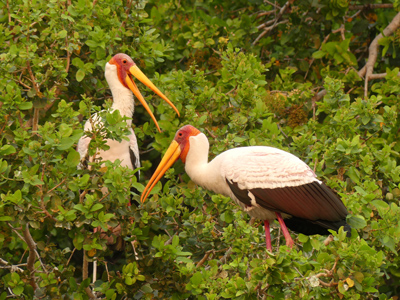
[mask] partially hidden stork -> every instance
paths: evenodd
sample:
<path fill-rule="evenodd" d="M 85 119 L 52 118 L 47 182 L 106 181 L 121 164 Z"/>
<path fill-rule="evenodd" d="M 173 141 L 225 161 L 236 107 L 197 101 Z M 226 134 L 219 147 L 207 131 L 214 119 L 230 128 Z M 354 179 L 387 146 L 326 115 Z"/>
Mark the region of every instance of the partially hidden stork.
<path fill-rule="evenodd" d="M 128 137 L 130 141 L 122 140 L 121 142 L 114 140 L 108 139 L 107 142 L 109 149 L 105 151 L 101 150 L 97 153 L 97 157 L 101 157 L 103 162 L 109 160 L 113 162 L 118 158 L 121 162 L 121 166 L 126 166 L 131 169 L 140 168 L 139 150 L 136 137 L 131 127 L 134 110 L 134 99 L 133 94 L 140 101 L 155 123 L 158 130 L 161 131 L 157 121 L 132 78 L 132 76 L 136 77 L 141 82 L 152 90 L 172 107 L 179 116 L 179 112 L 173 104 L 143 73 L 129 56 L 123 53 L 119 53 L 112 57 L 110 61 L 106 63 L 105 70 L 105 77 L 109 85 L 113 98 L 113 103 L 110 111 L 119 110 L 121 116 L 129 117 L 127 124 L 130 128 L 131 133 Z M 91 138 L 87 136 L 83 136 L 79 141 L 77 147 L 82 162 L 94 160 L 88 154 L 88 150 Z M 88 119 L 84 126 L 85 132 L 92 130 L 92 124 Z M 94 123 L 98 124 L 101 122 L 98 115 L 94 114 L 91 118 Z"/>
<path fill-rule="evenodd" d="M 280 149 L 264 146 L 241 147 L 228 150 L 215 157 L 212 161 L 208 162 L 209 143 L 207 137 L 197 129 L 189 124 L 179 129 L 156 170 L 142 193 L 141 198 L 142 204 L 146 199 L 154 186 L 179 157 L 185 164 L 185 171 L 195 183 L 208 190 L 230 197 L 245 211 L 251 216 L 264 221 L 267 250 L 272 251 L 269 222 L 278 219 L 288 247 L 292 247 L 294 243 L 288 231 L 287 227 L 294 231 L 308 235 L 320 234 L 325 235 L 330 234 L 328 228 L 337 231 L 342 225 L 349 236 L 351 229 L 346 222 L 347 210 L 341 200 L 333 191 L 317 178 L 312 169 L 297 157 Z"/>
<path fill-rule="evenodd" d="M 96 153 L 96 157 L 101 159 L 101 161 L 109 161 L 113 162 L 118 159 L 121 161 L 121 166 L 125 166 L 131 169 L 135 169 L 140 167 L 139 150 L 136 137 L 132 128 L 132 118 L 134 111 L 134 94 L 150 115 L 159 131 L 161 131 L 157 121 L 132 78 L 133 76 L 143 83 L 169 104 L 176 112 L 179 117 L 179 112 L 173 104 L 143 73 L 129 56 L 120 52 L 114 56 L 106 63 L 105 70 L 105 77 L 109 85 L 113 98 L 113 103 L 111 107 L 111 112 L 118 110 L 121 115 L 128 117 L 126 122 L 130 131 L 129 140 L 116 141 L 108 138 L 106 142 L 110 149 L 106 150 L 100 150 Z M 80 155 L 81 163 L 80 168 L 88 162 L 93 162 L 93 157 L 89 157 L 89 146 L 91 139 L 89 136 L 85 135 L 79 139 L 77 146 L 77 150 Z M 91 115 L 91 120 L 86 121 L 84 128 L 85 132 L 92 131 L 92 124 L 101 125 L 101 120 L 98 114 Z M 119 224 L 116 228 L 108 228 L 114 235 L 119 236 L 121 229 Z M 93 282 L 96 281 L 97 260 L 94 260 L 93 273 Z M 109 238 L 106 234 L 102 234 L 107 238 L 107 244 L 113 244 L 113 237 Z M 84 256 L 84 267 L 87 271 L 87 263 L 86 256 Z M 135 174 L 139 179 L 139 171 Z M 133 248 L 136 254 L 134 244 L 132 243 Z M 95 228 L 94 233 L 99 229 Z M 102 189 L 103 193 L 106 189 Z"/>

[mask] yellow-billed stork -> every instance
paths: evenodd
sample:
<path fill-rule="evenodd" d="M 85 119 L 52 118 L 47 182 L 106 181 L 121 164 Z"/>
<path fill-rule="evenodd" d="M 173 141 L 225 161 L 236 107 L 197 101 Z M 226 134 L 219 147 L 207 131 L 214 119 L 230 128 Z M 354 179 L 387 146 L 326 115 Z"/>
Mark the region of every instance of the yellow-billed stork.
<path fill-rule="evenodd" d="M 173 104 L 143 73 L 136 65 L 130 56 L 120 53 L 114 56 L 106 63 L 105 70 L 105 77 L 109 85 L 113 98 L 113 103 L 111 107 L 111 111 L 118 110 L 121 115 L 129 118 L 126 123 L 130 131 L 129 140 L 116 141 L 108 138 L 106 142 L 110 149 L 106 150 L 101 150 L 97 152 L 96 157 L 104 161 L 108 160 L 113 162 L 118 159 L 121 161 L 121 166 L 126 166 L 131 169 L 140 168 L 139 150 L 136 137 L 131 127 L 134 110 L 134 99 L 133 94 L 140 101 L 155 123 L 158 130 L 161 131 L 157 121 L 132 78 L 132 76 L 136 77 L 141 82 L 152 90 L 172 107 L 179 116 L 179 112 Z M 91 139 L 89 136 L 85 135 L 79 139 L 77 146 L 77 150 L 80 155 L 81 162 L 80 167 L 89 161 L 93 161 L 93 157 L 89 157 L 88 152 L 89 146 Z M 101 120 L 97 113 L 91 116 L 91 120 L 86 121 L 84 128 L 85 132 L 92 131 L 92 124 L 101 125 Z M 96 281 L 97 260 L 94 260 L 93 273 L 93 282 Z M 109 228 L 111 232 L 118 235 L 120 231 L 120 225 L 114 228 Z M 84 260 L 84 267 L 87 271 L 87 260 Z M 109 243 L 114 239 L 111 236 Z M 138 178 L 139 171 L 135 174 Z M 133 242 L 132 244 L 133 248 L 136 254 Z M 98 231 L 95 228 L 94 232 Z"/>
<path fill-rule="evenodd" d="M 123 53 L 119 53 L 112 57 L 110 61 L 106 63 L 105 70 L 105 77 L 109 85 L 113 98 L 112 111 L 119 110 L 121 116 L 128 116 L 127 125 L 131 127 L 134 110 L 134 99 L 133 94 L 140 101 L 155 123 L 158 130 L 161 131 L 157 121 L 133 80 L 132 75 L 147 86 L 168 103 L 176 112 L 179 116 L 178 110 L 168 98 L 148 79 L 129 56 Z M 130 128 L 131 134 L 128 136 L 129 140 L 125 140 L 119 141 L 108 139 L 107 142 L 109 149 L 105 151 L 99 151 L 97 157 L 101 157 L 103 161 L 109 160 L 113 162 L 118 158 L 121 162 L 121 166 L 126 166 L 132 169 L 140 168 L 139 152 L 136 137 L 132 128 Z M 82 162 L 86 161 L 90 161 L 93 159 L 88 157 L 88 149 L 91 138 L 87 136 L 83 136 L 79 141 L 77 147 Z M 88 120 L 84 126 L 85 132 L 92 130 L 92 123 Z M 98 124 L 100 121 L 98 115 L 96 114 L 91 117 L 93 122 Z"/>
<path fill-rule="evenodd" d="M 179 129 L 156 170 L 142 193 L 141 201 L 144 202 L 155 185 L 172 164 L 179 158 L 184 162 L 186 172 L 194 182 L 208 190 L 230 197 L 245 211 L 251 216 L 259 219 L 264 220 L 267 249 L 272 252 L 269 222 L 278 219 L 288 247 L 292 247 L 294 243 L 288 231 L 287 227 L 294 231 L 308 235 L 319 234 L 329 234 L 328 228 L 337 231 L 342 225 L 349 236 L 351 229 L 346 222 L 347 210 L 341 200 L 333 191 L 317 178 L 315 174 L 308 165 L 292 154 L 276 148 L 264 146 L 241 147 L 228 150 L 215 157 L 212 161 L 208 162 L 209 143 L 207 137 L 197 129 L 189 124 Z"/>

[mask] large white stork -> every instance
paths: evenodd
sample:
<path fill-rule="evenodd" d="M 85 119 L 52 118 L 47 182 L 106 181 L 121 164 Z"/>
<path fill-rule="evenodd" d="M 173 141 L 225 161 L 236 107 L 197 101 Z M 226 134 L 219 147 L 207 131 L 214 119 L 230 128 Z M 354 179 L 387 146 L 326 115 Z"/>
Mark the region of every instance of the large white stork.
<path fill-rule="evenodd" d="M 128 137 L 129 140 L 116 141 L 108 138 L 106 142 L 110 149 L 106 150 L 101 150 L 96 153 L 96 157 L 104 161 L 108 160 L 113 162 L 118 159 L 121 161 L 121 166 L 126 166 L 131 169 L 140 168 L 139 150 L 136 137 L 131 127 L 134 110 L 134 99 L 133 94 L 140 101 L 155 123 L 158 130 L 161 131 L 157 121 L 133 80 L 132 76 L 136 77 L 141 82 L 152 90 L 169 104 L 176 112 L 179 116 L 178 110 L 172 103 L 142 72 L 128 55 L 120 53 L 112 57 L 105 67 L 105 77 L 109 85 L 113 98 L 113 103 L 111 107 L 111 111 L 118 110 L 121 115 L 129 118 L 126 123 L 131 133 Z M 89 136 L 85 135 L 78 140 L 77 149 L 80 155 L 81 162 L 80 166 L 87 164 L 88 161 L 93 161 L 93 157 L 89 157 L 89 146 L 91 139 Z M 100 125 L 101 121 L 99 115 L 94 113 L 84 126 L 85 132 L 92 131 L 92 124 Z M 94 260 L 93 273 L 93 282 L 96 281 L 97 260 Z M 116 228 L 109 228 L 114 235 L 118 235 L 121 229 L 119 224 Z M 84 255 L 84 267 L 87 271 L 87 264 L 86 255 Z M 114 237 L 108 238 L 108 243 L 112 243 Z M 134 244 L 132 244 L 134 251 L 135 249 Z M 135 173 L 138 177 L 139 172 Z M 98 231 L 95 228 L 94 232 Z"/>
<path fill-rule="evenodd" d="M 160 132 L 160 128 L 154 116 L 132 78 L 132 75 L 142 82 L 168 103 L 176 112 L 179 116 L 178 110 L 172 103 L 142 72 L 128 55 L 120 53 L 112 57 L 110 61 L 106 63 L 105 70 L 105 77 L 109 85 L 113 98 L 112 111 L 119 110 L 121 116 L 128 116 L 127 124 L 130 128 L 131 133 L 128 137 L 130 141 L 122 140 L 121 142 L 114 140 L 108 139 L 107 142 L 109 149 L 105 151 L 102 150 L 97 153 L 96 157 L 101 157 L 103 162 L 108 160 L 113 162 L 118 158 L 121 162 L 121 166 L 126 166 L 132 169 L 140 168 L 139 151 L 135 134 L 131 127 L 134 110 L 134 94 L 148 112 L 155 123 Z M 92 157 L 88 157 L 88 149 L 91 138 L 87 136 L 83 136 L 78 142 L 77 149 L 80 155 L 82 164 L 86 161 L 92 161 Z M 84 126 L 85 132 L 92 130 L 92 122 L 96 123 L 102 122 L 96 113 L 91 118 L 93 122 L 87 121 Z"/>
<path fill-rule="evenodd" d="M 351 228 L 346 222 L 347 210 L 341 200 L 332 190 L 319 180 L 309 166 L 292 154 L 276 148 L 264 146 L 241 147 L 228 150 L 215 157 L 212 161 L 208 162 L 209 143 L 207 137 L 197 129 L 189 124 L 178 130 L 172 142 L 142 194 L 140 201 L 144 202 L 153 188 L 170 166 L 179 158 L 185 163 L 185 170 L 192 180 L 197 184 L 216 193 L 231 197 L 237 204 L 251 216 L 264 220 L 267 249 L 272 252 L 269 222 L 278 219 L 288 246 L 292 247 L 294 243 L 288 231 L 287 227 L 297 232 L 309 235 L 318 234 L 329 234 L 328 228 L 337 231 L 342 225 L 349 235 Z"/>

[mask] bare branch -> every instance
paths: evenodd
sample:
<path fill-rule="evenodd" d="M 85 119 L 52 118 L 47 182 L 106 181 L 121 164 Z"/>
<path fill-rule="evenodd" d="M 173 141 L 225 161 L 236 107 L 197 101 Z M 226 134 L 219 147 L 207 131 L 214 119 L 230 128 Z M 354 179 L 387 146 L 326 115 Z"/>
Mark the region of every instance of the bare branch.
<path fill-rule="evenodd" d="M 369 76 L 369 80 L 377 79 L 381 79 L 386 77 L 387 75 L 387 73 L 380 73 L 378 74 L 372 74 Z M 400 77 L 400 72 L 396 75 Z"/>
<path fill-rule="evenodd" d="M 29 275 L 30 277 L 30 284 L 33 288 L 35 291 L 38 287 L 38 286 L 35 279 L 34 273 L 34 269 L 35 257 L 37 253 L 36 250 L 36 244 L 33 239 L 29 231 L 29 226 L 27 223 L 23 232 L 24 236 L 25 243 L 26 243 L 29 249 L 29 253 L 27 261 L 27 268 L 30 273 Z"/>
<path fill-rule="evenodd" d="M 232 252 L 232 247 L 230 247 L 226 252 L 225 254 L 220 260 L 221 263 L 225 264 L 227 260 L 230 256 Z"/>
<path fill-rule="evenodd" d="M 273 10 L 259 13 L 256 18 L 260 18 L 260 17 L 273 14 L 277 12 L 277 10 L 275 9 Z"/>
<path fill-rule="evenodd" d="M 393 8 L 393 4 L 367 4 L 363 5 L 350 5 L 348 8 L 348 10 L 371 10 L 381 8 Z"/>
<path fill-rule="evenodd" d="M 260 35 L 256 38 L 252 44 L 253 45 L 254 45 L 266 34 L 270 31 L 272 30 L 279 25 L 284 24 L 289 22 L 289 20 L 283 20 L 283 21 L 276 23 L 276 22 L 272 25 L 268 27 L 266 27 Z"/>
<path fill-rule="evenodd" d="M 392 35 L 395 31 L 400 25 L 400 13 L 398 13 L 393 19 L 387 27 L 377 36 L 375 38 L 371 43 L 369 47 L 369 55 L 368 60 L 366 64 L 362 70 L 365 68 L 365 73 L 364 96 L 366 99 L 368 92 L 368 84 L 369 78 L 372 74 L 374 67 L 374 65 L 377 59 L 379 47 L 378 43 L 381 38 L 386 37 Z"/>
<path fill-rule="evenodd" d="M 252 44 L 253 46 L 258 43 L 259 40 L 266 34 L 277 26 L 288 22 L 288 20 L 283 20 L 285 21 L 278 22 L 279 20 L 290 4 L 291 1 L 290 0 L 285 3 L 285 4 L 280 10 L 276 17 L 275 17 L 274 21 L 272 25 L 264 29 L 262 33 L 254 40 Z M 257 27 L 260 29 L 270 24 L 271 22 L 272 21 L 268 21 L 265 25 L 263 24 Z"/>
<path fill-rule="evenodd" d="M 66 264 L 66 266 L 68 266 L 71 259 L 76 250 L 76 248 L 74 248 Z"/>
<path fill-rule="evenodd" d="M 198 268 L 204 264 L 204 263 L 208 258 L 211 254 L 214 254 L 214 249 L 207 251 L 202 259 L 196 264 L 196 268 Z"/>
<path fill-rule="evenodd" d="M 334 33 L 340 32 L 341 34 L 342 40 L 343 40 L 347 39 L 345 37 L 345 33 L 344 35 L 345 29 L 344 24 L 342 24 L 339 29 L 337 29 L 331 32 Z"/>
<path fill-rule="evenodd" d="M 361 77 L 365 76 L 364 89 L 364 97 L 367 98 L 368 88 L 368 84 L 369 80 L 383 78 L 386 76 L 386 73 L 376 74 L 377 75 L 372 74 L 374 67 L 374 65 L 377 59 L 379 47 L 378 41 L 385 36 L 392 35 L 400 26 L 400 13 L 398 13 L 393 19 L 390 23 L 383 31 L 383 32 L 376 36 L 369 46 L 369 55 L 368 60 L 365 66 L 358 71 L 358 75 Z M 326 95 L 327 91 L 324 89 L 319 92 L 315 97 L 315 101 L 319 101 Z"/>
<path fill-rule="evenodd" d="M 19 267 L 23 266 L 27 266 L 27 264 L 26 263 L 15 265 L 13 265 L 1 258 L 0 259 L 0 264 L 4 265 L 2 266 L 0 266 L 0 269 L 10 269 L 11 272 L 19 272 L 21 273 L 25 271 Z"/>
<path fill-rule="evenodd" d="M 264 0 L 265 3 L 269 4 L 274 7 L 278 9 L 282 8 L 276 3 L 271 2 L 267 0 Z"/>
<path fill-rule="evenodd" d="M 88 261 L 87 252 L 88 251 L 84 250 L 83 257 L 82 278 L 83 281 L 88 278 Z M 91 287 L 86 287 L 85 290 L 86 293 L 90 299 L 96 299 L 96 296 L 95 296 L 90 288 Z"/>

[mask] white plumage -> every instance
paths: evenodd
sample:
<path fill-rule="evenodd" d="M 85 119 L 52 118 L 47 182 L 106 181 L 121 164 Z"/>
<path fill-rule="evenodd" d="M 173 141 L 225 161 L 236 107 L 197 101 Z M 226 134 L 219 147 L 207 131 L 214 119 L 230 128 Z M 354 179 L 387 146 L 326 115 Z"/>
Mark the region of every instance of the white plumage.
<path fill-rule="evenodd" d="M 89 133 L 81 137 L 77 145 L 77 150 L 80 155 L 81 162 L 79 167 L 81 168 L 89 162 L 92 162 L 94 158 L 100 161 L 109 161 L 114 162 L 118 159 L 121 161 L 120 165 L 132 169 L 140 168 L 139 150 L 136 137 L 132 127 L 132 118 L 134 111 L 134 94 L 148 112 L 155 123 L 159 132 L 160 129 L 154 116 L 132 78 L 134 76 L 151 89 L 171 106 L 179 116 L 179 112 L 169 99 L 155 87 L 152 83 L 140 70 L 129 56 L 125 54 L 119 53 L 114 56 L 105 66 L 105 77 L 107 81 L 113 97 L 113 102 L 110 112 L 118 111 L 122 117 L 128 117 L 126 124 L 130 132 L 127 140 L 118 141 L 110 139 L 105 140 L 109 148 L 108 150 L 98 150 L 95 155 L 89 157 L 88 152 L 91 139 L 90 132 L 93 130 L 92 125 L 101 127 L 103 125 L 99 114 L 92 115 L 90 120 L 87 120 L 84 126 L 84 131 Z M 93 282 L 96 282 L 96 259 L 93 268 Z M 118 233 L 121 229 L 120 225 L 114 228 L 108 228 L 114 233 Z M 102 192 L 106 193 L 107 188 L 102 188 Z M 87 260 L 84 267 L 87 269 Z M 139 171 L 135 174 L 139 177 Z M 135 250 L 134 244 L 132 243 L 133 249 Z"/>
<path fill-rule="evenodd" d="M 105 76 L 113 96 L 113 102 L 110 113 L 115 110 L 119 111 L 122 117 L 130 117 L 126 121 L 128 127 L 131 133 L 128 137 L 129 141 L 125 140 L 119 141 L 108 139 L 106 144 L 110 147 L 107 151 L 100 150 L 95 157 L 100 158 L 102 162 L 108 160 L 113 162 L 118 158 L 121 162 L 121 166 L 126 166 L 131 169 L 140 168 L 139 151 L 136 136 L 131 126 L 132 124 L 132 118 L 134 111 L 134 98 L 131 90 L 122 85 L 118 78 L 117 70 L 117 66 L 106 63 L 105 72 Z M 82 161 L 88 157 L 88 149 L 91 138 L 87 136 L 83 136 L 79 141 L 77 146 L 77 150 L 79 153 Z M 97 113 L 91 116 L 93 123 L 97 126 L 101 126 L 101 121 Z M 89 119 L 87 120 L 84 126 L 84 131 L 87 132 L 92 130 L 92 125 Z M 133 162 L 131 158 L 129 150 L 131 150 L 137 159 Z M 93 162 L 93 157 L 89 157 L 89 161 Z"/>
<path fill-rule="evenodd" d="M 137 87 L 131 76 L 134 76 L 151 89 L 171 106 L 179 116 L 179 112 L 169 99 L 154 86 L 151 82 L 140 70 L 129 56 L 125 54 L 119 53 L 114 56 L 105 66 L 105 76 L 111 91 L 113 98 L 113 102 L 110 113 L 116 110 L 118 110 L 122 117 L 128 117 L 126 123 L 130 133 L 127 140 L 123 140 L 119 142 L 115 140 L 107 139 L 106 143 L 109 147 L 107 151 L 100 150 L 96 153 L 95 158 L 104 161 L 108 160 L 113 162 L 118 158 L 121 162 L 121 166 L 126 166 L 132 169 L 139 168 L 140 166 L 139 151 L 136 137 L 132 127 L 132 118 L 134 111 L 134 93 L 137 99 L 141 102 L 154 121 L 158 129 L 160 129 L 154 116 Z M 84 136 L 78 141 L 77 149 L 81 158 L 81 165 L 86 161 L 93 161 L 93 157 L 88 157 L 88 150 L 91 139 L 89 136 Z M 92 122 L 96 126 L 102 126 L 99 114 L 94 114 L 84 125 L 85 132 L 92 132 Z"/>

